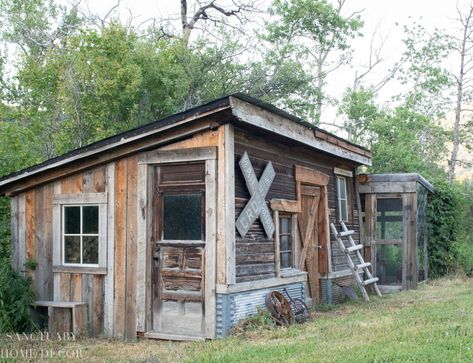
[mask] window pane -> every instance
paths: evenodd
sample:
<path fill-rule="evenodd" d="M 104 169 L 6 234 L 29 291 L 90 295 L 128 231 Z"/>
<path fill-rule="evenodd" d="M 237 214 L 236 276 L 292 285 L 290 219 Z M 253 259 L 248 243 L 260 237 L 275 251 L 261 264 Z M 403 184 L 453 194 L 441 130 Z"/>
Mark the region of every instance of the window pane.
<path fill-rule="evenodd" d="M 292 250 L 292 245 L 290 235 L 284 235 L 280 237 L 281 244 L 280 249 L 282 251 Z"/>
<path fill-rule="evenodd" d="M 67 206 L 69 207 L 64 207 L 64 224 L 65 222 L 64 230 L 66 234 L 79 234 L 80 232 L 80 207 L 78 206 Z"/>
<path fill-rule="evenodd" d="M 288 218 L 283 217 L 281 218 L 280 219 L 280 233 L 282 234 L 286 234 L 290 233 L 290 219 Z"/>
<path fill-rule="evenodd" d="M 83 234 L 98 234 L 98 225 L 99 221 L 98 214 L 98 206 L 84 206 L 83 209 Z"/>
<path fill-rule="evenodd" d="M 80 237 L 78 236 L 65 236 L 64 239 L 64 257 L 65 263 L 80 263 Z"/>
<path fill-rule="evenodd" d="M 281 254 L 281 260 L 280 265 L 281 263 L 281 268 L 291 268 L 292 266 L 292 252 L 284 252 L 282 253 Z"/>
<path fill-rule="evenodd" d="M 163 238 L 166 240 L 202 240 L 202 225 L 201 205 L 202 193 L 185 194 L 169 194 L 167 193 L 163 195 Z"/>
<path fill-rule="evenodd" d="M 83 239 L 83 263 L 86 264 L 98 264 L 98 237 L 96 236 L 84 236 Z"/>
<path fill-rule="evenodd" d="M 340 212 L 340 216 L 343 221 L 347 221 L 348 220 L 347 211 L 347 201 L 345 200 L 341 200 L 340 203 L 341 208 Z"/>
<path fill-rule="evenodd" d="M 344 178 L 340 178 L 339 176 L 338 181 L 338 187 L 339 199 L 346 199 L 346 181 Z"/>

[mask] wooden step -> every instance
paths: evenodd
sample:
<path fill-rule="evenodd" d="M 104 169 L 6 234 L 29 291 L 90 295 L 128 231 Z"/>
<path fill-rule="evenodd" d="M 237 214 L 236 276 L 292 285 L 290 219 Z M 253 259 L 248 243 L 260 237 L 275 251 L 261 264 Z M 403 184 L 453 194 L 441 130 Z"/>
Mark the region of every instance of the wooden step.
<path fill-rule="evenodd" d="M 348 231 L 343 231 L 339 233 L 338 232 L 339 237 L 344 237 L 349 236 L 355 234 L 355 231 L 353 230 L 346 230 Z"/>
<path fill-rule="evenodd" d="M 359 244 L 354 246 L 353 246 L 346 248 L 345 247 L 345 252 L 353 252 L 359 250 L 363 248 L 363 245 Z"/>
<path fill-rule="evenodd" d="M 359 270 L 364 268 L 372 266 L 371 265 L 371 263 L 370 262 L 367 262 L 363 263 L 356 265 L 356 269 Z"/>
<path fill-rule="evenodd" d="M 380 279 L 377 277 L 373 277 L 373 278 L 363 281 L 362 284 L 364 286 L 366 286 L 373 283 L 377 282 Z"/>

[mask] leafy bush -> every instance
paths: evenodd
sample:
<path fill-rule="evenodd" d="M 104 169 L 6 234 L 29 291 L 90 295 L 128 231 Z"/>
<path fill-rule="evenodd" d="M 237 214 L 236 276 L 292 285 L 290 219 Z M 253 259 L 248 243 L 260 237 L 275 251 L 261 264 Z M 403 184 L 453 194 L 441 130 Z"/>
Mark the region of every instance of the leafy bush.
<path fill-rule="evenodd" d="M 34 300 L 35 296 L 32 288 L 31 279 L 21 276 L 13 270 L 8 260 L 2 259 L 0 262 L 0 333 L 13 332 L 30 332 L 36 328 L 31 316 L 30 305 Z"/>
<path fill-rule="evenodd" d="M 438 181 L 435 185 L 436 190 L 430 199 L 428 207 L 429 239 L 429 255 L 430 275 L 433 277 L 441 276 L 454 271 L 458 265 L 459 251 L 458 247 L 461 228 L 461 216 L 462 194 L 457 184 L 450 184 Z"/>
<path fill-rule="evenodd" d="M 473 273 L 473 181 L 468 182 L 464 182 L 461 186 L 462 195 L 461 196 L 460 228 L 460 233 L 458 245 L 458 264 L 461 269 L 470 274 Z"/>

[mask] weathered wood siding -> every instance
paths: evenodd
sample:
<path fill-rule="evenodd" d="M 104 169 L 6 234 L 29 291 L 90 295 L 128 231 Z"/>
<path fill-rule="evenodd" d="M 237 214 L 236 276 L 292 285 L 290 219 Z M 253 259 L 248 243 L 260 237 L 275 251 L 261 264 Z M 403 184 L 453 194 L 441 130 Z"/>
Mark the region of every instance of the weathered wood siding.
<path fill-rule="evenodd" d="M 12 264 L 15 270 L 31 276 L 34 282 L 37 300 L 85 302 L 88 306 L 88 325 L 91 336 L 103 334 L 130 339 L 136 338 L 137 328 L 137 306 L 136 302 L 138 249 L 137 242 L 137 201 L 138 153 L 118 160 L 55 180 L 14 196 L 11 201 L 12 217 L 11 221 L 12 233 Z M 106 273 L 53 271 L 53 205 L 54 195 L 65 194 L 81 194 L 84 193 L 108 193 L 107 258 Z M 202 146 L 218 146 L 219 131 L 205 131 L 184 140 L 165 146 L 160 150 L 169 150 Z M 30 260 L 35 260 L 38 264 L 35 270 L 26 270 L 24 264 Z"/>
<path fill-rule="evenodd" d="M 338 207 L 335 180 L 334 167 L 342 168 L 354 171 L 355 165 L 341 160 L 308 150 L 302 147 L 289 145 L 279 141 L 268 141 L 268 138 L 259 137 L 241 129 L 235 129 L 235 218 L 237 218 L 250 198 L 245 182 L 238 163 L 245 150 L 248 152 L 258 179 L 269 160 L 272 162 L 276 172 L 276 176 L 266 198 L 267 202 L 274 198 L 296 200 L 296 184 L 294 170 L 296 164 L 308 167 L 330 176 L 328 187 L 328 202 L 330 222 L 337 223 Z M 246 236 L 242 239 L 236 230 L 236 281 L 241 282 L 275 277 L 275 250 L 274 239 L 268 239 L 258 218 Z M 349 195 L 348 210 L 350 220 L 347 227 L 356 231 L 354 239 L 359 241 L 359 228 L 355 194 L 354 178 L 347 178 L 347 191 Z M 331 235 L 332 261 L 333 272 L 348 269 L 344 255 Z"/>

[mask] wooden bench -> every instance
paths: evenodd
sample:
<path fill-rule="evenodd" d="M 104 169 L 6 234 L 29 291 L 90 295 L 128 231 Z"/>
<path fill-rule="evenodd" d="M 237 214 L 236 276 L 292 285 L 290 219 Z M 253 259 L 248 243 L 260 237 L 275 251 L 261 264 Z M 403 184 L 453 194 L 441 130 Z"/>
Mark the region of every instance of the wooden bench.
<path fill-rule="evenodd" d="M 87 331 L 87 304 L 82 302 L 66 302 L 44 301 L 36 301 L 33 305 L 34 308 L 47 308 L 48 322 L 48 332 L 51 334 L 71 332 L 77 335 L 81 334 Z"/>

